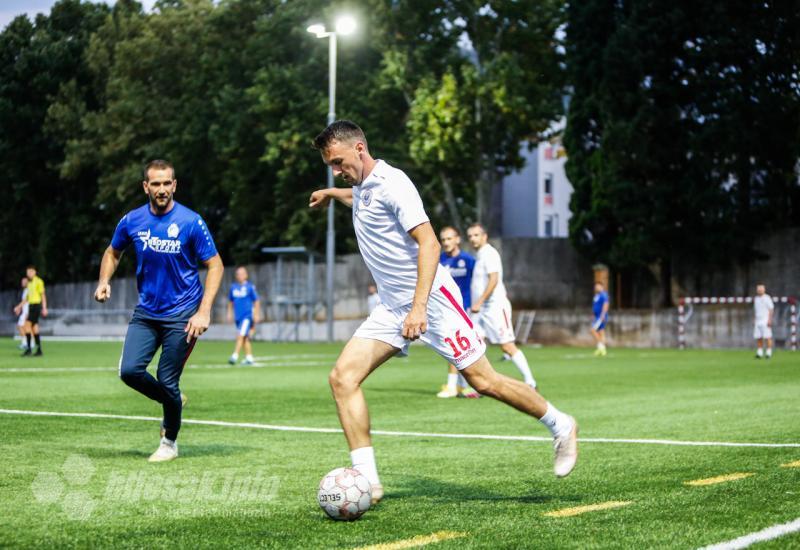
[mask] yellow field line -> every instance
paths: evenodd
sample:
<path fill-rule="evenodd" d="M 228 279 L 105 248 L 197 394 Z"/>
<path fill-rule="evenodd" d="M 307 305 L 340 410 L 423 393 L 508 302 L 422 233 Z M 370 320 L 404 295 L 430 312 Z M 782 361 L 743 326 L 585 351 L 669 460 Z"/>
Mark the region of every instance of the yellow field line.
<path fill-rule="evenodd" d="M 789 468 L 800 468 L 800 460 L 795 461 L 780 465 L 782 466 L 780 467 Z"/>
<path fill-rule="evenodd" d="M 685 485 L 692 486 L 705 486 L 723 483 L 743 479 L 754 475 L 754 473 L 732 473 L 729 474 L 708 478 L 689 481 L 684 482 Z"/>
<path fill-rule="evenodd" d="M 569 517 L 578 515 L 589 512 L 596 511 L 618 508 L 632 504 L 632 501 L 611 501 L 601 503 L 562 509 L 544 513 L 543 515 L 549 517 Z"/>
<path fill-rule="evenodd" d="M 447 540 L 464 537 L 469 534 L 464 532 L 440 531 L 429 535 L 421 535 L 411 538 L 388 543 L 383 543 L 356 548 L 355 550 L 397 550 L 409 548 L 415 548 Z"/>

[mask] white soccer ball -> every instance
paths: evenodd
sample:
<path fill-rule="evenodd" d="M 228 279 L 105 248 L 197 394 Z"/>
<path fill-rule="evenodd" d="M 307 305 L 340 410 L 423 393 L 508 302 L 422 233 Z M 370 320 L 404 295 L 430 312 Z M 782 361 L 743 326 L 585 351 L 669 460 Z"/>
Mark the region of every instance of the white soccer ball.
<path fill-rule="evenodd" d="M 336 520 L 343 520 L 350 521 L 358 518 L 370 508 L 372 492 L 370 483 L 366 477 L 357 470 L 350 468 L 337 468 L 325 475 L 319 484 L 318 497 L 318 503 L 328 516 Z"/>

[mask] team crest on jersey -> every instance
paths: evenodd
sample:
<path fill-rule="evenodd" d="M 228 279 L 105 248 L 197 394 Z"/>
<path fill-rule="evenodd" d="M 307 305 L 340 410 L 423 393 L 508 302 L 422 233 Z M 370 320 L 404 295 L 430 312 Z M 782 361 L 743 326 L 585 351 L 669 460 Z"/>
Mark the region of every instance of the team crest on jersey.
<path fill-rule="evenodd" d="M 372 191 L 370 190 L 366 190 L 362 195 L 362 203 L 365 207 L 369 205 L 371 201 L 372 197 Z"/>
<path fill-rule="evenodd" d="M 176 223 L 172 223 L 168 228 L 167 230 L 167 234 L 169 238 L 174 239 L 178 237 L 179 232 L 179 228 L 177 224 Z"/>
<path fill-rule="evenodd" d="M 137 235 L 143 244 L 142 250 L 145 251 L 149 249 L 155 252 L 171 254 L 178 254 L 181 250 L 181 242 L 176 239 L 162 239 L 155 236 L 151 236 L 151 232 L 149 228 L 147 231 L 139 231 Z M 167 230 L 169 234 L 171 228 Z"/>
<path fill-rule="evenodd" d="M 459 259 L 458 263 L 458 267 L 465 267 L 465 263 L 464 259 Z"/>

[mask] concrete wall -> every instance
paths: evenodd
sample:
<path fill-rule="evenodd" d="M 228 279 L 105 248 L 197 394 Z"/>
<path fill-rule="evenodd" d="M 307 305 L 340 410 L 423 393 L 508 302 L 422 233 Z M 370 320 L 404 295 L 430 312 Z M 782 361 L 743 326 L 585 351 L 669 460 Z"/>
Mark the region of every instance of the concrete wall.
<path fill-rule="evenodd" d="M 567 239 L 507 239 L 492 241 L 503 257 L 505 283 L 515 310 L 534 309 L 538 311 L 532 338 L 541 342 L 583 345 L 591 342 L 587 331 L 592 293 L 592 268 L 572 248 Z M 756 280 L 763 280 L 772 295 L 786 294 L 800 296 L 800 228 L 764 239 L 758 246 L 769 257 L 748 267 L 711 272 L 677 271 L 674 286 L 676 295 L 752 295 Z M 125 325 L 138 298 L 133 277 L 113 280 L 112 299 L 104 306 L 93 301 L 94 282 L 48 285 L 47 290 L 50 309 L 62 311 L 43 321 L 42 328 L 46 334 L 124 334 Z M 276 322 L 259 327 L 263 338 L 294 338 L 292 321 L 298 316 L 305 322 L 308 310 L 274 303 L 280 295 L 288 296 L 307 287 L 306 266 L 303 262 L 285 263 L 285 276 L 295 275 L 298 287 L 277 289 L 276 262 L 250 266 L 250 275 L 267 304 L 267 321 Z M 337 257 L 335 280 L 336 292 L 335 314 L 338 321 L 334 330 L 337 338 L 347 338 L 366 315 L 366 289 L 371 277 L 360 256 L 355 254 Z M 623 345 L 676 346 L 676 327 L 675 310 L 612 310 L 611 336 Z M 688 344 L 695 347 L 706 341 L 708 345 L 739 346 L 748 344 L 750 337 L 750 309 L 695 307 L 695 317 L 687 328 Z M 311 332 L 313 338 L 324 338 L 324 265 L 318 265 L 314 269 L 313 282 L 319 300 L 312 313 L 315 320 Z M 213 321 L 220 326 L 211 333 L 227 338 L 230 327 L 224 328 L 228 288 L 233 278 L 233 269 L 228 267 L 213 313 Z M 11 307 L 20 299 L 17 291 L 0 291 L 0 334 L 10 334 L 14 329 Z M 300 326 L 301 339 L 308 339 L 308 327 Z M 783 329 L 776 326 L 776 336 Z"/>
<path fill-rule="evenodd" d="M 731 306 L 695 306 L 686 325 L 686 344 L 688 348 L 744 348 L 753 346 L 753 306 L 735 305 Z M 606 333 L 610 346 L 643 348 L 652 347 L 678 347 L 677 308 L 652 310 L 632 310 L 612 311 Z M 528 342 L 546 345 L 592 346 L 594 341 L 589 331 L 592 318 L 589 310 L 562 310 L 538 310 Z M 776 310 L 773 331 L 777 349 L 789 347 L 790 324 L 788 304 L 778 304 Z"/>

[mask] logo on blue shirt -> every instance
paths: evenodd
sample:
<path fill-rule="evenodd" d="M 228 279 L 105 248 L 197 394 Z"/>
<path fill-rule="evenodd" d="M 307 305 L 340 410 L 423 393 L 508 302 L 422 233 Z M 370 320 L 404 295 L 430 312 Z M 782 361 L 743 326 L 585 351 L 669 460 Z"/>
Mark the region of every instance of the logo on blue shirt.
<path fill-rule="evenodd" d="M 151 230 L 147 228 L 147 231 L 138 231 L 137 234 L 139 238 L 143 242 L 143 246 L 142 250 L 145 251 L 149 248 L 155 252 L 171 254 L 179 254 L 181 251 L 181 242 L 175 238 L 167 239 L 161 239 L 151 235 Z M 175 237 L 177 237 L 177 227 L 174 223 L 168 230 L 168 236 L 173 237 L 169 234 L 174 225 L 176 230 Z"/>

